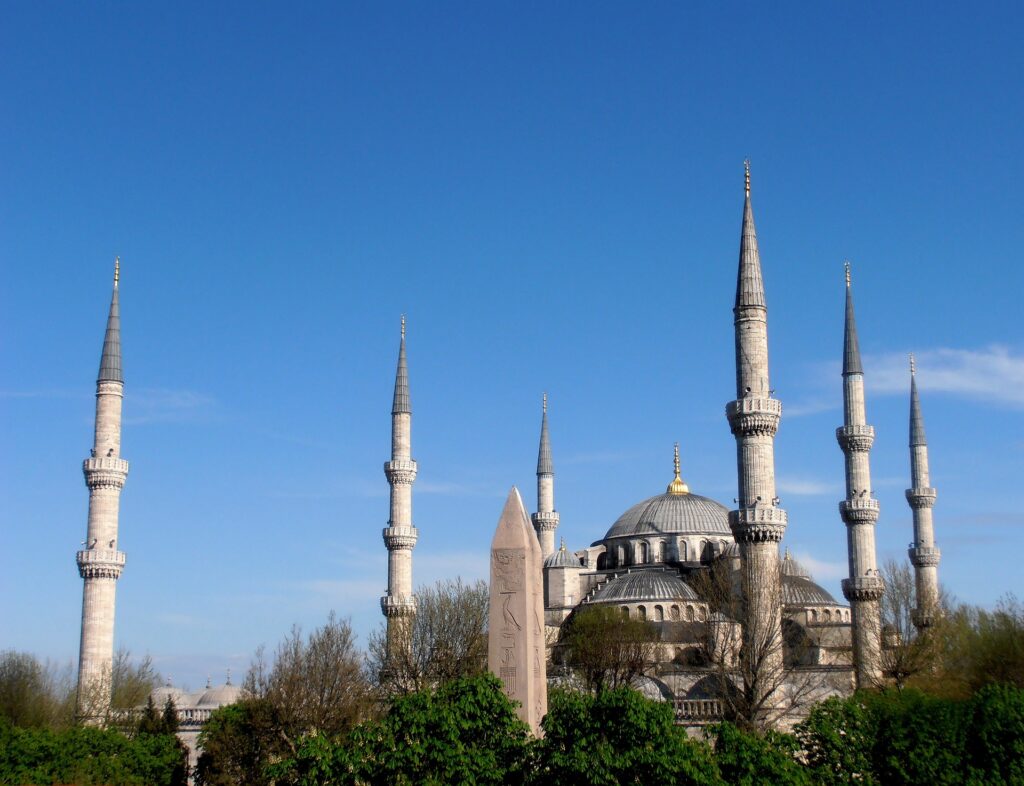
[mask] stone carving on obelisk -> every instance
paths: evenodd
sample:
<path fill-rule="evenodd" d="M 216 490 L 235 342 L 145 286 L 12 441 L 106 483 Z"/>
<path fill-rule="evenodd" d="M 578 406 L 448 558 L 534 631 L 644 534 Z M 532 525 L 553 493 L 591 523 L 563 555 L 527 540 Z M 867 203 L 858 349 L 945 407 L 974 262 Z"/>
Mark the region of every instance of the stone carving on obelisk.
<path fill-rule="evenodd" d="M 547 691 L 543 601 L 542 558 L 540 547 L 517 489 L 513 487 L 508 497 L 494 536 L 491 547 L 488 652 L 488 667 L 500 679 L 509 698 L 519 703 L 518 714 L 536 735 L 540 733 L 540 723 L 547 710 Z"/>

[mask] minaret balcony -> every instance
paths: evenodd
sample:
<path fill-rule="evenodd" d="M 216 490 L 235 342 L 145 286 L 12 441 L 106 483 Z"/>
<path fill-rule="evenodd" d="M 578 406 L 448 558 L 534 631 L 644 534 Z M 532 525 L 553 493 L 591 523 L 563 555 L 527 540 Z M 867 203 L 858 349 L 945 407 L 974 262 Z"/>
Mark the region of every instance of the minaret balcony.
<path fill-rule="evenodd" d="M 788 517 L 786 511 L 780 508 L 770 507 L 750 507 L 728 512 L 728 518 L 730 527 L 737 541 L 742 542 L 777 542 L 781 541 L 788 522 Z"/>
<path fill-rule="evenodd" d="M 874 524 L 879 517 L 880 505 L 878 500 L 866 496 L 840 501 L 839 510 L 842 520 L 847 524 Z"/>
<path fill-rule="evenodd" d="M 746 397 L 729 402 L 726 407 L 726 413 L 732 432 L 736 436 L 767 436 L 774 437 L 777 431 L 782 411 L 781 401 L 771 398 L 762 398 Z"/>
<path fill-rule="evenodd" d="M 911 611 L 911 619 L 915 627 L 919 630 L 924 630 L 933 626 L 939 617 L 938 612 L 934 608 L 924 609 L 916 608 Z"/>
<path fill-rule="evenodd" d="M 912 546 L 908 550 L 908 555 L 911 562 L 915 567 L 937 567 L 940 561 L 941 555 L 941 551 L 936 547 Z"/>
<path fill-rule="evenodd" d="M 386 618 L 411 616 L 415 614 L 417 605 L 415 596 L 408 596 L 392 595 L 388 594 L 381 597 L 380 602 L 382 612 Z"/>
<path fill-rule="evenodd" d="M 549 531 L 553 531 L 557 528 L 559 521 L 559 513 L 552 511 L 548 512 L 534 512 L 531 517 L 534 527 L 538 532 Z"/>
<path fill-rule="evenodd" d="M 937 496 L 937 492 L 935 488 L 925 487 L 916 487 L 905 490 L 905 492 L 909 505 L 914 509 L 932 508 Z"/>
<path fill-rule="evenodd" d="M 92 578 L 119 578 L 126 562 L 126 556 L 124 552 L 111 549 L 89 549 L 76 552 L 76 560 L 81 577 L 85 579 Z"/>
<path fill-rule="evenodd" d="M 418 539 L 418 529 L 411 526 L 390 526 L 383 529 L 382 533 L 385 544 L 388 550 L 403 550 L 407 549 L 411 550 L 415 545 Z"/>
<path fill-rule="evenodd" d="M 844 579 L 841 583 L 844 596 L 848 601 L 878 601 L 884 593 L 885 586 L 882 577 L 875 575 L 868 575 L 859 577 Z"/>
<path fill-rule="evenodd" d="M 874 426 L 866 425 L 846 425 L 836 429 L 836 438 L 843 452 L 866 452 L 870 450 L 875 438 Z"/>
<path fill-rule="evenodd" d="M 393 485 L 408 485 L 413 483 L 416 477 L 418 469 L 417 464 L 414 460 L 408 459 L 398 459 L 384 463 L 384 470 L 389 483 Z"/>
<path fill-rule="evenodd" d="M 95 457 L 84 460 L 83 465 L 83 471 L 88 489 L 103 488 L 114 488 L 119 489 L 124 486 L 129 469 L 128 461 L 115 457 Z"/>

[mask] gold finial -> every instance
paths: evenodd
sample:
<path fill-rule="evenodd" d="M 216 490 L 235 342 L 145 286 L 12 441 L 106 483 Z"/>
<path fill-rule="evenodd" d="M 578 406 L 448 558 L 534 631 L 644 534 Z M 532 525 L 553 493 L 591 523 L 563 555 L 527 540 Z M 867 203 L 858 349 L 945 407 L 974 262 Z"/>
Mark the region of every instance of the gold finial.
<path fill-rule="evenodd" d="M 561 537 L 560 550 L 562 551 L 566 551 L 566 546 L 565 542 L 564 537 Z"/>
<path fill-rule="evenodd" d="M 846 287 L 849 288 L 851 284 L 851 265 L 848 259 L 844 261 L 845 279 Z"/>
<path fill-rule="evenodd" d="M 403 313 L 401 316 L 401 337 L 404 341 L 406 330 L 406 318 Z"/>
<path fill-rule="evenodd" d="M 113 279 L 114 287 L 118 287 L 119 277 L 119 256 L 115 256 L 115 262 L 114 277 Z"/>
<path fill-rule="evenodd" d="M 542 408 L 543 414 L 546 414 L 547 410 L 547 396 L 546 392 L 544 392 L 542 398 Z"/>
<path fill-rule="evenodd" d="M 745 173 L 745 193 L 748 197 L 750 194 L 750 159 L 746 158 L 744 161 Z"/>
<path fill-rule="evenodd" d="M 689 493 L 689 489 L 686 483 L 681 479 L 680 472 L 679 445 L 677 441 L 674 447 L 674 478 L 667 488 L 667 493 L 671 495 L 683 495 Z"/>
<path fill-rule="evenodd" d="M 790 560 L 791 558 L 789 547 L 787 546 L 785 550 L 784 560 Z"/>
<path fill-rule="evenodd" d="M 913 352 L 909 353 L 909 358 L 910 372 L 913 376 L 916 370 L 915 365 L 915 360 Z"/>

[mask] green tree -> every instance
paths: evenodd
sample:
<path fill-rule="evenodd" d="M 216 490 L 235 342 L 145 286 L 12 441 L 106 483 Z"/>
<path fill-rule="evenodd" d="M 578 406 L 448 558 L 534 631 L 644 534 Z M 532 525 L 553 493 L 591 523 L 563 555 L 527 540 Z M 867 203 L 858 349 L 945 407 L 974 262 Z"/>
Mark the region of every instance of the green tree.
<path fill-rule="evenodd" d="M 585 688 L 596 694 L 606 688 L 616 688 L 630 685 L 653 665 L 658 639 L 658 631 L 654 625 L 638 619 L 623 616 L 618 609 L 608 606 L 583 607 L 575 613 L 565 627 L 561 640 L 556 647 L 555 658 L 578 678 Z"/>
<path fill-rule="evenodd" d="M 60 668 L 49 662 L 42 662 L 32 654 L 7 650 L 0 653 L 0 717 L 8 719 L 14 726 L 29 727 L 64 728 L 73 724 L 74 712 L 74 685 L 69 666 Z"/>
<path fill-rule="evenodd" d="M 972 699 L 965 717 L 966 728 L 965 753 L 971 776 L 970 782 L 978 784 L 1024 784 L 1024 690 L 1006 685 L 990 685 L 982 688 Z"/>
<path fill-rule="evenodd" d="M 851 698 L 830 698 L 812 708 L 808 716 L 796 729 L 796 735 L 804 751 L 805 759 L 815 781 L 823 786 L 847 786 L 851 784 L 862 786 L 877 786 L 872 763 L 872 752 L 877 733 L 877 717 L 859 695 Z"/>
<path fill-rule="evenodd" d="M 674 724 L 674 711 L 670 704 L 648 700 L 635 690 L 623 687 L 612 690 L 604 690 L 595 695 L 566 691 L 553 691 L 549 698 L 549 711 L 542 723 L 545 736 L 535 744 L 535 774 L 530 782 L 536 786 L 577 785 L 612 786 L 616 784 L 720 784 L 721 780 L 707 745 L 689 740 L 684 730 Z"/>
<path fill-rule="evenodd" d="M 723 722 L 708 730 L 709 738 L 714 741 L 715 760 L 720 770 L 723 781 L 731 786 L 760 786 L 767 783 L 776 786 L 810 786 L 814 783 L 805 767 L 799 763 L 796 757 L 799 745 L 793 736 L 773 731 L 761 733 L 742 730 L 731 723 Z"/>

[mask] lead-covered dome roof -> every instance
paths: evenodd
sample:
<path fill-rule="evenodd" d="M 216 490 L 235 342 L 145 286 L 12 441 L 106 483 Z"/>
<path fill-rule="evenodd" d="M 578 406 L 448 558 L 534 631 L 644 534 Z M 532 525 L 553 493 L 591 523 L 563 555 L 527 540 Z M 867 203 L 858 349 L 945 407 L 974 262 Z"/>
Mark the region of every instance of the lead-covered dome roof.
<path fill-rule="evenodd" d="M 826 605 L 832 606 L 839 605 L 835 599 L 829 592 L 806 576 L 795 575 L 783 573 L 782 578 L 782 596 L 783 604 L 787 606 Z"/>
<path fill-rule="evenodd" d="M 675 600 L 694 601 L 699 599 L 694 590 L 681 579 L 677 572 L 662 570 L 635 570 L 615 577 L 597 591 L 590 602 L 600 603 L 654 601 L 671 601 Z"/>
<path fill-rule="evenodd" d="M 646 499 L 630 508 L 618 518 L 605 535 L 605 539 L 651 535 L 673 534 L 725 536 L 732 540 L 732 535 L 728 522 L 728 508 L 713 500 L 693 493 L 666 493 Z"/>

